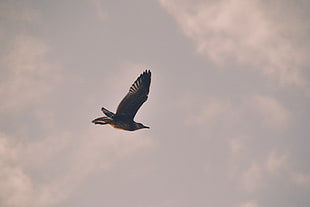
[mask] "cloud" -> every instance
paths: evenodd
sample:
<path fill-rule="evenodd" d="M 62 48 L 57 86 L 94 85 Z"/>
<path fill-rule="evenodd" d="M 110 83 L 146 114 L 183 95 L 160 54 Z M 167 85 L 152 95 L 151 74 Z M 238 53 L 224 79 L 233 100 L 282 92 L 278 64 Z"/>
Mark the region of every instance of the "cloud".
<path fill-rule="evenodd" d="M 310 173 L 294 173 L 292 177 L 293 177 L 293 180 L 297 185 L 310 187 Z"/>
<path fill-rule="evenodd" d="M 253 97 L 252 102 L 254 108 L 253 109 L 258 115 L 265 125 L 273 128 L 280 129 L 285 129 L 288 127 L 289 121 L 289 113 L 287 109 L 276 99 L 272 97 L 268 96 L 257 95 Z"/>
<path fill-rule="evenodd" d="M 258 207 L 258 205 L 256 201 L 251 201 L 253 200 L 249 201 L 247 201 L 239 204 L 235 207 Z"/>
<path fill-rule="evenodd" d="M 188 109 L 187 115 L 185 121 L 187 125 L 202 126 L 210 128 L 215 127 L 220 125 L 221 127 L 228 126 L 227 130 L 230 130 L 235 133 L 238 132 L 238 129 L 242 130 L 241 126 L 244 127 L 248 125 L 249 121 L 248 120 L 250 116 L 254 117 L 253 121 L 258 125 L 259 124 L 274 130 L 285 130 L 289 128 L 290 124 L 290 113 L 280 101 L 271 96 L 261 95 L 257 95 L 246 97 L 237 101 L 215 97 L 204 98 L 202 94 L 199 100 L 195 96 L 196 103 L 187 102 L 193 98 L 187 97 L 187 100 L 178 100 L 177 103 L 183 103 L 179 107 Z M 243 136 L 243 132 L 239 131 L 241 136 Z M 235 143 L 236 148 L 238 143 Z"/>
<path fill-rule="evenodd" d="M 288 155 L 283 153 L 284 154 L 281 154 L 276 150 L 274 148 L 267 159 L 266 163 L 266 167 L 267 171 L 271 173 L 275 173 L 276 172 L 287 164 L 287 159 Z"/>
<path fill-rule="evenodd" d="M 183 104 L 187 103 L 190 105 L 186 106 L 179 106 L 183 108 L 188 107 L 189 108 L 188 112 L 187 119 L 185 119 L 186 124 L 192 126 L 202 126 L 206 127 L 211 128 L 216 126 L 224 121 L 229 123 L 234 121 L 238 116 L 238 110 L 233 106 L 231 102 L 215 97 L 210 97 L 206 99 L 202 98 L 199 101 L 196 96 L 196 103 L 189 103 L 186 101 L 182 101 L 178 100 L 178 103 L 183 103 Z M 187 97 L 188 100 L 192 99 Z"/>
<path fill-rule="evenodd" d="M 89 176 L 97 172 L 108 172 L 115 164 L 147 149 L 154 147 L 154 143 L 151 138 L 142 134 L 130 134 L 105 128 L 105 133 L 102 132 L 103 128 L 94 126 L 88 121 L 86 127 L 79 127 L 71 130 L 58 113 L 62 110 L 66 110 L 66 116 L 74 117 L 74 124 L 85 123 L 85 117 L 77 116 L 76 112 L 60 108 L 67 104 L 66 102 L 62 106 L 56 105 L 59 97 L 64 102 L 69 100 L 65 98 L 61 86 L 70 85 L 73 81 L 72 75 L 68 78 L 60 65 L 50 59 L 50 51 L 54 49 L 42 39 L 21 31 L 16 27 L 14 32 L 10 32 L 7 27 L 4 33 L 0 33 L 0 39 L 5 39 L 0 56 L 1 73 L 0 80 L 0 115 L 8 118 L 0 130 L 0 207 L 19 207 L 23 206 L 42 207 L 54 206 L 68 198 L 73 191 Z M 34 15 L 21 5 L 0 2 L 0 11 L 8 12 L 5 20 L 19 24 L 30 23 L 40 14 Z M 89 99 L 95 99 L 89 95 Z M 16 124 L 17 118 L 20 124 Z"/>
<path fill-rule="evenodd" d="M 24 204 L 32 204 L 32 202 L 29 202 L 29 199 L 33 193 L 32 190 L 32 184 L 28 177 L 23 173 L 20 169 L 11 167 L 5 167 L 1 166 L 0 171 L 1 169 L 0 175 L 1 179 L 0 196 L 0 202 L 2 206 L 7 207 L 14 207 L 14 206 L 18 207 Z"/>
<path fill-rule="evenodd" d="M 101 0 L 93 0 L 91 1 L 96 9 L 96 13 L 98 18 L 101 20 L 105 20 L 107 18 L 108 14 L 103 4 L 103 1 Z"/>
<path fill-rule="evenodd" d="M 268 77 L 271 77 L 277 80 L 282 84 L 287 84 L 304 85 L 305 80 L 302 77 L 303 67 L 309 63 L 307 56 L 308 56 L 310 48 L 305 36 L 302 35 L 307 33 L 309 28 L 307 21 L 302 16 L 298 4 L 290 4 L 287 2 L 272 1 L 268 3 L 256 0 L 244 1 L 240 0 L 202 1 L 178 0 L 160 0 L 161 5 L 174 17 L 182 29 L 186 36 L 193 40 L 199 53 L 206 56 L 219 65 L 229 66 L 232 62 L 243 65 L 248 68 L 254 68 L 260 71 Z M 274 9 L 279 7 L 282 9 Z"/>
<path fill-rule="evenodd" d="M 244 150 L 245 148 L 245 144 L 243 139 L 239 137 L 237 138 L 231 138 L 229 142 L 230 149 L 232 154 L 235 154 L 240 152 Z"/>
<path fill-rule="evenodd" d="M 280 175 L 284 177 L 288 180 L 290 175 L 287 173 L 293 170 L 289 168 L 288 158 L 288 154 L 280 151 L 276 148 L 272 148 L 265 156 L 265 158 L 260 160 L 247 152 L 243 152 L 242 157 L 238 157 L 243 161 L 241 162 L 236 159 L 233 163 L 232 168 L 234 168 L 236 172 L 235 171 L 232 178 L 238 178 L 240 174 L 241 188 L 247 192 L 255 192 L 263 188 L 267 188 L 273 185 L 273 182 L 270 182 Z M 253 157 L 253 159 L 243 159 L 243 157 Z M 246 149 L 252 146 L 244 146 Z M 236 152 L 232 152 L 233 156 Z M 247 166 L 244 168 L 241 166 Z"/>
<path fill-rule="evenodd" d="M 6 54 L 0 57 L 0 63 L 2 67 L 1 75 L 5 78 L 1 81 L 0 88 L 0 96 L 2 100 L 0 104 L 0 113 L 13 110 L 19 110 L 28 106 L 37 103 L 42 100 L 44 96 L 48 94 L 57 85 L 56 83 L 59 77 L 57 67 L 50 62 L 47 58 L 48 46 L 42 41 L 33 37 L 25 35 L 17 35 L 12 38 L 12 46 L 6 49 Z"/>
<path fill-rule="evenodd" d="M 0 180 L 1 184 L 0 189 L 0 202 L 1 206 L 10 207 L 30 206 L 37 207 L 43 207 L 52 206 L 66 199 L 75 188 L 86 178 L 91 174 L 102 171 L 108 171 L 115 162 L 119 160 L 125 159 L 145 149 L 153 148 L 154 144 L 151 138 L 140 135 L 131 136 L 128 140 L 128 135 L 121 133 L 106 133 L 105 137 L 102 137 L 102 132 L 93 128 L 81 130 L 75 133 L 59 133 L 47 137 L 37 142 L 29 143 L 12 142 L 13 138 L 2 134 L 0 138 Z"/>
<path fill-rule="evenodd" d="M 19 23 L 20 21 L 25 22 L 32 22 L 37 21 L 40 15 L 37 11 L 28 7 L 27 8 L 27 4 L 15 1 L 1 1 L 0 4 L 0 15 L 1 19 L 9 20 L 10 21 L 14 21 Z"/>
<path fill-rule="evenodd" d="M 0 180 L 1 184 L 0 189 L 0 202 L 1 206 L 10 207 L 17 207 L 23 204 L 29 204 L 31 196 L 33 193 L 33 187 L 32 183 L 30 179 L 18 165 L 18 159 L 19 147 L 14 147 L 12 143 L 9 143 L 10 138 L 1 133 L 0 138 Z"/>
<path fill-rule="evenodd" d="M 257 164 L 256 163 L 252 163 L 244 172 L 242 176 L 243 183 L 243 187 L 248 191 L 253 191 L 260 187 L 261 187 L 262 183 L 262 171 L 261 167 Z"/>

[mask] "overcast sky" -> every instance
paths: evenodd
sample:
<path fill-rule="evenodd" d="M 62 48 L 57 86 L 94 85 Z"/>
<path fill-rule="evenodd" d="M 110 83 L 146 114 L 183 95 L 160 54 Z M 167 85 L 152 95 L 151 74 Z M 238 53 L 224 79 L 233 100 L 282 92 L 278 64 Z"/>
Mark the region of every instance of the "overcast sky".
<path fill-rule="evenodd" d="M 151 1 L 139 0 L 124 1 L 110 0 L 65 0 L 61 1 L 29 0 L 0 0 L 0 207 L 7 207 L 179 207 L 310 207 L 310 163 L 309 159 L 310 143 L 310 40 L 310 2 L 306 0 L 247 0 L 155 0 Z M 149 98 L 139 111 L 134 120 L 152 128 L 130 132 L 92 124 L 93 119 L 102 116 L 101 107 L 114 111 L 135 80 L 146 68 L 152 71 L 152 80 Z"/>

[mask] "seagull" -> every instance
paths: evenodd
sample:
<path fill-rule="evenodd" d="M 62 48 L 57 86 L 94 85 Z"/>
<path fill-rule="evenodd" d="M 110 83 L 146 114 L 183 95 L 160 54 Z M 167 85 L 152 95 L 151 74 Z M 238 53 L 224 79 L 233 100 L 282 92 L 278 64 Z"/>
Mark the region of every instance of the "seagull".
<path fill-rule="evenodd" d="M 134 122 L 134 118 L 137 112 L 142 105 L 147 99 L 148 97 L 151 80 L 151 74 L 150 70 L 145 70 L 136 80 L 132 85 L 129 90 L 127 94 L 122 100 L 118 106 L 117 110 L 115 114 L 108 110 L 103 107 L 101 109 L 106 116 L 97 118 L 91 122 L 95 124 L 105 125 L 107 124 L 114 128 L 119 129 L 130 131 L 133 131 L 145 128 L 149 128 L 151 127 L 145 126 L 141 123 Z"/>

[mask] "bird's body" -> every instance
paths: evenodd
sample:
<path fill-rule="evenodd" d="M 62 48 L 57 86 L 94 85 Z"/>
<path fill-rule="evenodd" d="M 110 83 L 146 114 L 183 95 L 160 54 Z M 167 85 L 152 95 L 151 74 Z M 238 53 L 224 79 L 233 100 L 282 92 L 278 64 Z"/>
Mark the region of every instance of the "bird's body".
<path fill-rule="evenodd" d="M 134 122 L 136 121 L 125 119 L 122 117 L 101 117 L 94 120 L 93 123 L 98 124 L 107 124 L 113 127 L 113 128 L 126 130 L 129 131 L 134 131 L 138 129 L 145 128 L 150 128 L 145 126 L 144 126 L 139 123 Z"/>
<path fill-rule="evenodd" d="M 91 122 L 103 125 L 108 124 L 114 128 L 121 129 L 129 131 L 133 131 L 144 128 L 150 128 L 140 123 L 138 123 L 133 120 L 138 110 L 147 99 L 148 97 L 149 90 L 151 79 L 151 73 L 149 70 L 143 72 L 137 79 L 130 88 L 127 94 L 120 103 L 115 114 L 112 112 L 102 107 L 102 111 L 107 117 L 101 117 L 96 119 Z"/>

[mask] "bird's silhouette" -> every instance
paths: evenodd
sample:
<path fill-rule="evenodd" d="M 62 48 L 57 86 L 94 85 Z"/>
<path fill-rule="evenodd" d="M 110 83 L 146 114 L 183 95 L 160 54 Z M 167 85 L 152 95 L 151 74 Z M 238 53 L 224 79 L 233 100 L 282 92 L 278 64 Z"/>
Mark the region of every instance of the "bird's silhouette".
<path fill-rule="evenodd" d="M 107 116 L 98 118 L 92 121 L 94 123 L 103 125 L 107 124 L 115 128 L 129 131 L 133 131 L 144 128 L 150 128 L 140 123 L 134 122 L 134 118 L 138 110 L 147 99 L 148 97 L 151 80 L 151 74 L 150 70 L 146 70 L 140 75 L 132 85 L 129 90 L 127 94 L 122 100 L 119 105 L 115 114 L 112 112 L 102 107 L 102 112 Z"/>

